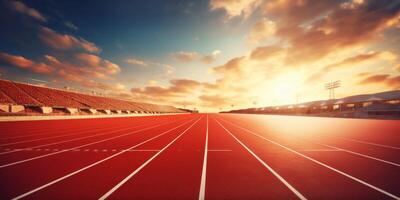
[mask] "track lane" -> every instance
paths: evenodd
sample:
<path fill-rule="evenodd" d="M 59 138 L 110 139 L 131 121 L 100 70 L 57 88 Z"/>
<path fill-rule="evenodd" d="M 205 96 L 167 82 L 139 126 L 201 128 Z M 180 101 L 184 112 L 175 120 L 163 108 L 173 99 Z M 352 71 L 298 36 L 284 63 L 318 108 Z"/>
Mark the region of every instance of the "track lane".
<path fill-rule="evenodd" d="M 52 156 L 45 159 L 41 159 L 18 165 L 8 168 L 0 169 L 0 179 L 5 181 L 10 184 L 5 187 L 1 188 L 1 194 L 9 198 L 13 196 L 16 196 L 31 189 L 38 187 L 55 179 L 82 168 L 92 163 L 96 162 L 116 153 L 111 151 L 103 152 L 104 151 L 92 152 L 79 152 L 69 151 L 62 154 Z M 163 131 L 165 131 L 175 127 L 179 124 L 192 120 L 195 116 L 190 116 L 183 121 L 175 122 L 172 124 L 162 126 L 150 129 L 137 134 L 133 134 L 128 137 L 120 138 L 111 143 L 113 144 L 112 149 L 123 149 L 145 140 Z M 29 177 L 29 181 L 26 181 L 26 177 Z M 64 164 L 60 168 L 60 163 Z"/>
<path fill-rule="evenodd" d="M 123 126 L 117 126 L 109 127 L 105 129 L 101 128 L 93 128 L 92 130 L 81 132 L 78 130 L 78 133 L 75 133 L 66 137 L 58 137 L 49 141 L 49 140 L 37 142 L 33 144 L 32 143 L 15 146 L 15 145 L 11 146 L 7 146 L 7 148 L 4 148 L 2 152 L 0 152 L 0 158 L 2 154 L 7 154 L 31 149 L 34 150 L 38 148 L 50 148 L 55 145 L 65 143 L 82 140 L 88 138 L 107 135 L 108 134 L 112 134 L 116 132 L 128 130 L 145 126 L 152 124 L 151 120 L 150 122 L 146 122 L 140 123 L 134 122 L 127 124 Z M 157 119 L 157 118 L 153 121 L 163 121 L 167 119 Z"/>
<path fill-rule="evenodd" d="M 163 141 L 165 144 L 173 136 L 187 128 L 190 124 L 194 123 L 195 119 L 192 120 L 184 122 L 172 128 L 155 134 L 148 138 L 132 143 L 123 151 L 116 153 L 68 174 L 43 185 L 18 196 L 13 199 L 18 199 L 26 197 L 33 199 L 77 199 L 75 198 L 95 199 L 117 183 L 130 172 L 132 166 L 139 166 L 158 151 L 134 151 L 138 148 L 149 143 L 156 141 Z M 98 175 L 102 173 L 102 177 Z"/>
<path fill-rule="evenodd" d="M 303 191 L 306 197 L 310 197 L 311 199 L 318 198 L 371 198 L 382 199 L 395 197 L 396 192 L 379 184 L 375 181 L 372 185 L 355 177 L 351 173 L 346 174 L 327 163 L 321 161 L 317 158 L 308 157 L 311 153 L 321 155 L 334 154 L 339 152 L 333 151 L 304 151 L 295 150 L 303 145 L 297 144 L 295 140 L 288 138 L 283 139 L 276 136 L 270 140 L 273 134 L 264 129 L 256 128 L 252 125 L 250 126 L 230 118 L 221 121 L 247 144 L 254 149 L 263 160 L 270 161 L 271 166 L 275 167 L 279 173 L 283 174 L 290 181 L 301 191 Z M 331 161 L 335 158 L 330 156 Z M 255 130 L 252 132 L 245 130 Z"/>
<path fill-rule="evenodd" d="M 300 199 L 291 191 L 277 178 L 244 148 L 225 130 L 212 118 L 217 115 L 211 115 L 209 125 L 209 151 L 207 165 L 207 173 L 205 199 Z"/>
<path fill-rule="evenodd" d="M 151 158 L 147 160 L 144 164 L 134 170 L 120 182 L 103 195 L 100 199 L 104 199 L 108 198 L 115 199 L 198 199 L 201 178 L 206 130 L 206 116 L 201 115 L 201 119 L 184 131 L 177 135 L 171 140 L 167 144 L 154 146 L 146 145 L 148 149 L 160 148 L 161 150 Z"/>
<path fill-rule="evenodd" d="M 114 123 L 111 121 L 103 119 L 98 119 L 97 124 L 90 120 L 84 119 L 82 121 L 70 120 L 60 120 L 63 124 L 59 126 L 57 130 L 52 130 L 51 128 L 47 128 L 47 125 L 43 124 L 46 126 L 46 130 L 47 131 L 43 132 L 43 126 L 39 134 L 33 134 L 28 130 L 24 130 L 26 137 L 19 136 L 13 137 L 6 139 L 2 139 L 0 143 L 0 147 L 8 147 L 14 144 L 21 144 L 38 141 L 45 140 L 67 136 L 72 136 L 81 134 L 83 132 L 90 131 L 94 129 L 108 129 L 112 127 L 118 128 L 119 127 L 123 128 L 129 126 L 129 123 L 136 123 L 141 124 L 146 122 L 150 118 L 144 117 L 138 117 L 140 118 L 123 119 L 120 121 L 118 120 Z M 15 128 L 16 125 L 12 122 L 8 122 L 9 126 L 6 128 L 0 129 L 0 132 L 5 133 Z M 154 116 L 154 118 L 162 120 L 172 118 L 169 116 Z M 41 121 L 37 123 L 42 123 Z"/>
<path fill-rule="evenodd" d="M 74 150 L 83 148 L 92 147 L 96 144 L 102 143 L 123 137 L 131 135 L 137 132 L 143 131 L 161 126 L 166 125 L 173 123 L 174 122 L 160 122 L 153 125 L 153 124 L 147 127 L 143 127 L 137 130 L 131 131 L 129 129 L 120 131 L 118 130 L 112 131 L 113 134 L 104 135 L 100 135 L 99 137 L 93 137 L 82 140 L 55 145 L 55 151 L 47 153 L 47 152 L 43 153 L 39 151 L 20 151 L 16 153 L 12 154 L 2 155 L 0 160 L 1 166 L 0 164 L 0 169 L 3 168 L 23 163 L 32 161 L 33 160 L 40 159 Z M 119 133 L 115 135 L 114 133 Z"/>

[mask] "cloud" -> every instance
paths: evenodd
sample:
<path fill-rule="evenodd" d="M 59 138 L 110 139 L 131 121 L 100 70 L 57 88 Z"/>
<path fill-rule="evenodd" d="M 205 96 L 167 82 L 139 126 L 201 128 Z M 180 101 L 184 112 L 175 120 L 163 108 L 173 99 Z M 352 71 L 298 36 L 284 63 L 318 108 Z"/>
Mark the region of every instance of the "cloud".
<path fill-rule="evenodd" d="M 71 22 L 69 21 L 68 21 L 64 23 L 66 27 L 67 27 L 73 30 L 78 30 L 79 28 Z"/>
<path fill-rule="evenodd" d="M 259 47 L 253 50 L 250 55 L 251 59 L 258 60 L 265 60 L 269 58 L 277 55 L 277 54 L 282 52 L 283 48 L 278 46 L 262 46 L 264 47 Z"/>
<path fill-rule="evenodd" d="M 190 52 L 182 51 L 175 53 L 172 54 L 172 57 L 176 60 L 180 61 L 181 62 L 191 62 L 199 60 L 206 64 L 210 64 L 210 63 L 214 62 L 221 53 L 221 50 L 214 50 L 211 54 L 201 55 L 203 54 L 194 51 Z"/>
<path fill-rule="evenodd" d="M 40 62 L 35 62 L 26 58 L 22 56 L 17 55 L 13 55 L 5 53 L 0 53 L 0 60 L 5 63 L 10 65 L 16 67 L 29 70 L 40 74 L 48 74 L 54 71 L 54 69 L 50 66 L 44 63 Z"/>
<path fill-rule="evenodd" d="M 7 2 L 9 2 L 9 4 L 10 8 L 22 14 L 27 15 L 39 21 L 46 22 L 47 22 L 47 18 L 43 16 L 40 12 L 33 8 L 31 8 L 27 6 L 23 3 L 19 1 L 12 0 Z"/>
<path fill-rule="evenodd" d="M 191 62 L 199 58 L 199 53 L 195 52 L 191 52 L 179 51 L 181 52 L 173 53 L 172 56 L 173 58 L 179 61 L 184 62 Z"/>
<path fill-rule="evenodd" d="M 12 66 L 31 71 L 40 74 L 45 74 L 52 77 L 56 77 L 66 81 L 76 83 L 84 87 L 105 90 L 123 90 L 125 86 L 118 84 L 113 84 L 105 83 L 104 80 L 109 80 L 114 75 L 118 74 L 121 70 L 118 65 L 92 54 L 82 53 L 74 54 L 73 56 L 60 59 L 50 55 L 46 55 L 39 61 L 34 61 L 21 56 L 4 53 L 0 53 L 0 61 Z M 96 80 L 102 80 L 102 82 Z"/>
<path fill-rule="evenodd" d="M 147 66 L 150 64 L 146 63 L 144 60 L 142 60 L 135 58 L 129 58 L 125 60 L 125 62 L 132 65 L 143 66 Z"/>
<path fill-rule="evenodd" d="M 399 89 L 400 87 L 400 76 L 392 76 L 389 74 L 377 74 L 375 75 L 371 75 L 367 77 L 360 81 L 359 82 L 360 85 L 375 84 L 384 84 L 389 87 L 395 89 Z"/>
<path fill-rule="evenodd" d="M 254 25 L 250 31 L 249 35 L 247 36 L 247 40 L 251 43 L 258 43 L 263 41 L 269 38 L 273 37 L 277 30 L 277 26 L 276 22 L 263 18 Z"/>
<path fill-rule="evenodd" d="M 185 79 L 173 79 L 169 81 L 171 85 L 169 87 L 155 86 L 149 86 L 142 88 L 132 88 L 131 91 L 134 96 L 137 96 L 142 97 L 147 99 L 152 98 L 156 96 L 162 98 L 181 97 L 185 97 L 185 94 L 189 93 L 196 88 L 200 87 L 201 83 L 197 81 L 193 80 Z"/>
<path fill-rule="evenodd" d="M 222 74 L 232 73 L 239 74 L 242 69 L 243 63 L 245 62 L 246 58 L 246 57 L 242 56 L 244 57 L 237 57 L 230 60 L 226 63 L 223 65 L 217 66 L 211 69 L 213 70 L 211 71 Z"/>
<path fill-rule="evenodd" d="M 259 0 L 211 0 L 210 3 L 210 9 L 213 10 L 221 10 L 225 11 L 226 15 L 227 18 L 230 19 L 234 17 L 243 16 L 244 18 L 248 18 L 253 12 L 261 3 L 263 1 Z"/>
<path fill-rule="evenodd" d="M 214 62 L 221 53 L 221 51 L 219 50 L 214 50 L 211 54 L 207 55 L 204 55 L 201 59 L 202 62 L 206 64 L 209 64 Z"/>
<path fill-rule="evenodd" d="M 288 6 L 288 10 L 294 7 L 300 9 L 292 13 L 286 13 L 286 17 L 289 22 L 279 27 L 276 34 L 292 45 L 289 50 L 287 63 L 314 62 L 330 53 L 344 48 L 353 47 L 360 44 L 364 44 L 378 38 L 379 33 L 388 28 L 388 22 L 398 17 L 400 7 L 400 3 L 388 0 L 378 1 L 366 1 L 353 9 L 344 9 L 339 5 L 332 5 L 330 11 L 324 14 L 320 11 L 327 10 L 332 3 L 331 1 L 306 1 L 298 6 L 292 5 Z M 317 17 L 313 14 L 306 14 L 314 11 L 324 16 L 322 17 Z M 313 20 L 305 25 L 304 20 Z M 319 10 L 314 10 L 319 7 L 323 7 Z"/>
<path fill-rule="evenodd" d="M 203 95 L 199 96 L 199 98 L 200 101 L 202 106 L 205 107 L 218 107 L 225 106 L 231 104 L 231 100 L 230 102 L 229 99 L 220 95 Z"/>
<path fill-rule="evenodd" d="M 350 57 L 344 59 L 339 62 L 336 62 L 332 64 L 328 65 L 324 67 L 320 70 L 312 74 L 306 81 L 308 83 L 313 83 L 320 80 L 323 76 L 323 75 L 328 73 L 335 69 L 340 68 L 349 67 L 353 67 L 368 61 L 369 62 L 373 62 L 379 60 L 387 60 L 392 61 L 396 59 L 396 55 L 391 52 L 385 51 L 387 52 L 371 52 L 360 54 Z"/>
<path fill-rule="evenodd" d="M 45 27 L 41 27 L 38 36 L 41 40 L 49 46 L 55 49 L 63 50 L 76 49 L 82 49 L 88 52 L 93 53 L 98 53 L 102 50 L 93 43 L 86 40 L 82 38 L 77 38 L 71 35 L 65 34 L 60 34 L 53 30 L 49 28 Z"/>
<path fill-rule="evenodd" d="M 118 65 L 111 62 L 107 60 L 103 59 L 96 55 L 84 53 L 80 53 L 75 55 L 76 59 L 81 62 L 85 66 L 91 67 L 91 70 L 95 70 L 98 73 L 102 73 L 111 75 L 120 73 L 121 69 Z"/>

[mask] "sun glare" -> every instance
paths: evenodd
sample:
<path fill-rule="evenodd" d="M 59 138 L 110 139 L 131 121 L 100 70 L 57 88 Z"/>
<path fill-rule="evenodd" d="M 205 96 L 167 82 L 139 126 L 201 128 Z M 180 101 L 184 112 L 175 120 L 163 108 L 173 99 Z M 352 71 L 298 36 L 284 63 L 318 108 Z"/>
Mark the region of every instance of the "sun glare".
<path fill-rule="evenodd" d="M 298 91 L 301 85 L 300 84 L 302 83 L 300 74 L 294 73 L 289 73 L 284 75 L 283 75 L 274 80 L 272 86 L 273 90 L 273 97 L 275 100 L 274 104 L 275 103 L 282 104 L 289 104 L 296 103 L 296 97 L 299 91 Z"/>

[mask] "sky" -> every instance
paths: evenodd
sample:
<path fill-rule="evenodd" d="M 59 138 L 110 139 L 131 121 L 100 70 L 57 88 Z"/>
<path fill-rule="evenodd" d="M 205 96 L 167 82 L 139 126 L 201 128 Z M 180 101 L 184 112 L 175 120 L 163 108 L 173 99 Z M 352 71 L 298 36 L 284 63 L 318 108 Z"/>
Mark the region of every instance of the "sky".
<path fill-rule="evenodd" d="M 400 89 L 400 1 L 396 0 L 187 0 L 122 0 L 104 1 L 0 0 L 0 78 L 57 88 L 67 88 L 75 91 L 90 92 L 113 97 L 145 102 L 170 105 L 208 112 L 233 109 L 290 104 L 329 98 L 329 93 L 324 87 L 325 83 L 341 80 L 341 87 L 335 90 L 336 98 L 352 95 Z"/>

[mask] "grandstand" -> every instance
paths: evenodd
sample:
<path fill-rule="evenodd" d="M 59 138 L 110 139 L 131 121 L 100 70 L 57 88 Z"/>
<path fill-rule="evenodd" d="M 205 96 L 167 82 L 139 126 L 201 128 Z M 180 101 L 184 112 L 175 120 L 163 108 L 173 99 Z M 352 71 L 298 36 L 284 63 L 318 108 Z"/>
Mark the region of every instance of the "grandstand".
<path fill-rule="evenodd" d="M 224 113 L 236 113 L 259 114 L 272 114 L 295 115 L 302 115 L 336 117 L 372 118 L 400 118 L 400 90 L 395 90 L 372 94 L 365 94 L 345 97 L 338 99 L 322 100 L 289 105 L 273 106 L 257 108 L 251 108 L 227 111 L 222 112 Z"/>
<path fill-rule="evenodd" d="M 14 82 L 6 80 L 0 80 L 0 115 L 62 115 L 66 114 L 70 115 L 119 114 L 150 114 L 173 113 L 184 113 L 189 111 L 176 108 L 172 106 L 151 104 L 147 103 L 142 103 L 119 99 L 92 95 L 39 86 Z"/>

